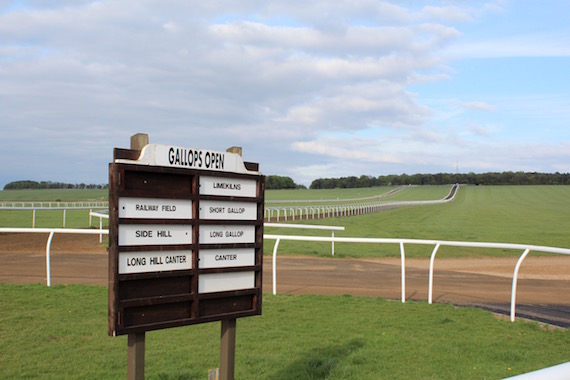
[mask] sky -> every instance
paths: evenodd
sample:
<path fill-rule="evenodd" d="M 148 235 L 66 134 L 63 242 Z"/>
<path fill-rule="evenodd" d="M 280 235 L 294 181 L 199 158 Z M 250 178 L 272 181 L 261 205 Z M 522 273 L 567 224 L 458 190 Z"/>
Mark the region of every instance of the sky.
<path fill-rule="evenodd" d="M 95 184 L 108 183 L 108 164 L 113 160 L 113 148 L 129 148 L 131 135 L 147 132 L 151 143 L 223 151 L 232 146 L 242 146 L 244 160 L 259 163 L 262 174 L 287 176 L 308 187 L 314 179 L 349 176 L 430 173 L 476 173 L 509 171 L 570 172 L 570 2 L 565 0 L 411 1 L 330 0 L 300 1 L 247 0 L 239 1 L 44 1 L 0 1 L 0 189 L 10 181 L 27 180 Z"/>

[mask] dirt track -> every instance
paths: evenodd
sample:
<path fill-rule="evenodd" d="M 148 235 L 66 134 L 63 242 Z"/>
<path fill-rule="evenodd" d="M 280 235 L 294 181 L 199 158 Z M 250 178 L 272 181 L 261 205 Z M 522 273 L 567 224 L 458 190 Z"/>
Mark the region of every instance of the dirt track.
<path fill-rule="evenodd" d="M 282 256 L 277 258 L 277 293 L 350 294 L 360 296 L 379 296 L 394 299 L 401 299 L 401 275 L 400 258 L 364 259 L 338 259 Z M 517 257 L 505 258 L 457 259 L 436 258 L 433 301 L 440 303 L 446 302 L 462 305 L 473 305 L 508 314 L 510 308 L 512 277 Z M 519 275 L 517 294 L 517 316 L 541 320 L 566 327 L 570 326 L 570 258 L 564 256 L 534 257 L 530 255 L 522 265 Z M 81 283 L 88 284 L 107 285 L 107 254 L 105 249 L 98 244 L 98 236 L 56 234 L 52 242 L 51 265 L 51 284 Z M 0 234 L 0 282 L 20 283 L 46 282 L 45 253 L 47 234 Z M 428 277 L 429 259 L 406 259 L 406 299 L 424 301 L 428 299 Z M 272 293 L 272 257 L 267 255 L 264 259 L 263 288 L 266 293 Z"/>

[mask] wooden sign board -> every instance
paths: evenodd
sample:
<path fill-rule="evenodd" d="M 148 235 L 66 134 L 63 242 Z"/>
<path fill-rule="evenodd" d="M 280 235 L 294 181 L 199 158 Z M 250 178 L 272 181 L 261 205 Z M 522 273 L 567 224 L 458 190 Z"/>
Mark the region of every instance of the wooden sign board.
<path fill-rule="evenodd" d="M 135 150 L 115 149 L 114 159 L 109 168 L 109 202 L 110 206 L 109 259 L 109 334 L 113 336 L 261 314 L 264 192 L 265 178 L 259 173 L 257 164 L 245 163 L 238 154 L 164 145 L 148 144 L 140 151 Z"/>

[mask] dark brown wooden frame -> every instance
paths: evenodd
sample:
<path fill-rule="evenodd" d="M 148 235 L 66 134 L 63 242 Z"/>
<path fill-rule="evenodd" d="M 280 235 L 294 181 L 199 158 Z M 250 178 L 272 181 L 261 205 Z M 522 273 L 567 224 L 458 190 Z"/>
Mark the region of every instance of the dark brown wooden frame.
<path fill-rule="evenodd" d="M 111 163 L 109 167 L 109 205 L 110 211 L 109 236 L 109 335 L 120 335 L 236 318 L 261 314 L 262 299 L 263 223 L 265 177 L 259 174 L 226 172 L 120 163 Z M 120 224 L 183 224 L 192 226 L 192 244 L 186 245 L 151 246 L 118 246 L 118 228 Z M 175 252 L 182 249 L 192 251 L 192 269 L 185 270 L 130 274 L 118 274 L 119 252 L 159 250 Z M 120 197 L 139 197 L 161 199 L 183 199 L 192 200 L 192 218 L 187 220 L 136 219 L 119 219 L 118 206 Z M 253 221 L 217 220 L 200 220 L 198 210 L 201 200 L 245 201 L 257 204 L 257 219 Z M 255 248 L 255 266 L 200 269 L 198 263 L 201 248 L 207 249 L 224 248 Z M 198 279 L 201 274 L 235 272 L 252 270 L 255 274 L 255 287 L 251 289 L 199 294 L 198 289 Z M 213 196 L 199 194 L 199 181 L 202 176 L 241 179 L 254 179 L 257 184 L 256 197 Z M 255 242 L 231 244 L 199 244 L 200 225 L 255 225 Z M 137 159 L 139 151 L 115 149 L 115 158 Z M 258 164 L 246 163 L 247 170 L 258 170 Z"/>

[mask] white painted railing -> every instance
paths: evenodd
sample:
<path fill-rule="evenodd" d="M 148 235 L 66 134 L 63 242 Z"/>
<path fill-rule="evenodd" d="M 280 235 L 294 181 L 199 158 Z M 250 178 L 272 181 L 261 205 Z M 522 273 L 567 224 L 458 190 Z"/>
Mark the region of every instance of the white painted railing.
<path fill-rule="evenodd" d="M 271 221 L 273 217 L 275 221 L 280 221 L 282 214 L 284 221 L 293 220 L 306 220 L 318 218 L 348 216 L 366 214 L 399 207 L 447 203 L 453 200 L 459 189 L 459 185 L 453 185 L 447 196 L 441 199 L 433 200 L 403 201 L 393 201 L 375 202 L 340 204 L 318 205 L 286 206 L 266 206 L 264 212 L 264 216 L 266 220 Z"/>
<path fill-rule="evenodd" d="M 433 276 L 435 256 L 440 246 L 470 247 L 475 248 L 488 248 L 518 250 L 524 250 L 523 254 L 519 258 L 513 272 L 510 319 L 515 322 L 516 294 L 519 268 L 530 251 L 536 251 L 550 253 L 570 255 L 570 249 L 553 247 L 517 244 L 475 242 L 468 242 L 410 239 L 386 238 L 361 238 L 339 237 L 334 238 L 324 237 L 283 235 L 273 235 L 265 234 L 264 239 L 276 241 L 274 246 L 273 255 L 273 294 L 277 294 L 276 285 L 276 266 L 277 250 L 280 240 L 324 242 L 359 243 L 390 244 L 399 244 L 401 255 L 401 302 L 405 303 L 405 255 L 404 244 L 435 245 L 430 260 L 428 302 L 432 304 L 433 282 Z"/>
<path fill-rule="evenodd" d="M 107 234 L 110 232 L 107 230 L 75 229 L 52 228 L 0 228 L 0 233 L 48 233 L 49 235 L 46 246 L 46 284 L 49 288 L 51 284 L 50 253 L 52 240 L 55 233 L 80 234 Z"/>
<path fill-rule="evenodd" d="M 570 362 L 564 363 L 549 367 L 523 374 L 503 379 L 506 380 L 542 380 L 546 379 L 551 380 L 568 380 L 570 377 Z"/>
<path fill-rule="evenodd" d="M 100 213 L 91 211 L 90 209 L 89 218 L 89 225 L 91 228 L 92 224 L 92 217 L 98 217 L 99 219 L 99 230 L 103 230 L 103 219 L 109 219 L 109 215 L 107 214 Z M 99 238 L 99 242 L 102 243 L 102 234 L 100 234 Z"/>
<path fill-rule="evenodd" d="M 108 202 L 79 202 L 75 203 L 69 202 L 2 202 L 0 205 L 0 210 L 32 211 L 32 228 L 35 228 L 36 224 L 36 215 L 38 211 L 62 211 L 62 228 L 66 228 L 66 218 L 67 210 L 83 210 L 90 209 L 89 220 L 89 224 L 91 224 L 92 209 L 95 207 L 100 208 L 108 208 Z"/>
<path fill-rule="evenodd" d="M 331 231 L 331 237 L 334 239 L 334 235 L 334 231 L 344 231 L 346 227 L 340 226 L 332 226 L 316 225 L 294 224 L 269 223 L 264 223 L 264 227 L 287 228 L 301 229 L 305 229 L 326 230 Z M 335 252 L 334 247 L 334 240 L 333 240 L 331 244 L 331 252 L 333 257 Z"/>
<path fill-rule="evenodd" d="M 93 201 L 73 202 L 51 201 L 0 201 L 0 209 L 21 210 L 46 209 L 77 209 L 108 208 L 108 201 Z"/>
<path fill-rule="evenodd" d="M 519 250 L 524 250 L 515 267 L 513 273 L 510 320 L 515 322 L 516 294 L 519 268 L 530 251 L 536 251 L 549 253 L 570 255 L 570 249 L 553 247 L 517 244 L 449 241 L 413 239 L 383 238 L 320 237 L 312 236 L 277 235 L 264 234 L 264 239 L 276 241 L 274 246 L 272 267 L 273 279 L 273 294 L 277 294 L 277 281 L 276 277 L 277 253 L 278 245 L 281 240 L 322 242 L 396 244 L 400 245 L 401 263 L 401 302 L 405 303 L 405 244 L 435 245 L 430 258 L 428 303 L 432 304 L 433 284 L 433 277 L 435 257 L 440 246 L 447 246 L 481 248 L 489 248 Z M 50 254 L 51 242 L 55 233 L 88 234 L 109 234 L 108 229 L 74 229 L 52 228 L 0 228 L 0 233 L 48 233 L 49 235 L 46 247 L 46 280 L 47 286 L 51 286 L 50 263 Z M 318 226 L 319 230 L 328 226 Z M 101 214 L 103 219 L 106 214 Z"/>

